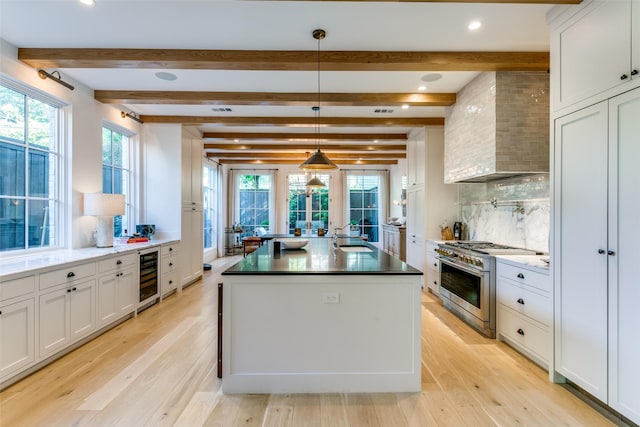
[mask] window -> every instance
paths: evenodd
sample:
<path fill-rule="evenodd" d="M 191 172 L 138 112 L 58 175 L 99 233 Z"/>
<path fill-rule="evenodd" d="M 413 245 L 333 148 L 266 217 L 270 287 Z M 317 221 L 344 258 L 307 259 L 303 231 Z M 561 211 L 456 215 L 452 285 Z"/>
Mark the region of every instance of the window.
<path fill-rule="evenodd" d="M 102 130 L 102 192 L 108 194 L 124 194 L 126 202 L 125 215 L 114 217 L 114 237 L 119 237 L 127 234 L 131 225 L 128 220 L 131 218 L 132 207 L 130 194 L 131 174 L 130 170 L 131 166 L 131 151 L 130 134 L 125 134 L 125 132 L 110 127 L 104 126 Z"/>
<path fill-rule="evenodd" d="M 289 177 L 289 186 L 288 203 L 289 207 L 288 226 L 288 233 L 293 234 L 295 228 L 305 229 L 310 228 L 313 233 L 317 233 L 317 228 L 322 228 L 328 231 L 329 223 L 329 187 L 330 175 L 326 174 L 320 174 L 316 175 L 325 185 L 325 187 L 307 191 L 306 184 L 310 178 L 305 174 L 291 174 Z"/>
<path fill-rule="evenodd" d="M 238 217 L 243 230 L 247 234 L 252 234 L 258 227 L 262 227 L 265 231 L 269 231 L 271 216 L 271 193 L 274 180 L 272 174 L 239 174 L 237 183 Z"/>
<path fill-rule="evenodd" d="M 379 242 L 379 230 L 380 218 L 386 215 L 384 198 L 386 183 L 385 176 L 380 173 L 366 173 L 347 173 L 346 178 L 346 183 L 347 197 L 346 197 L 348 221 L 353 225 L 352 229 L 357 227 L 360 235 L 367 236 L 368 240 L 374 242 Z"/>
<path fill-rule="evenodd" d="M 215 249 L 217 241 L 218 198 L 218 172 L 217 167 L 205 164 L 203 171 L 203 186 L 204 208 L 204 249 Z"/>
<path fill-rule="evenodd" d="M 60 105 L 27 89 L 21 89 L 0 79 L 0 251 L 11 251 L 60 246 L 60 241 L 60 168 Z"/>

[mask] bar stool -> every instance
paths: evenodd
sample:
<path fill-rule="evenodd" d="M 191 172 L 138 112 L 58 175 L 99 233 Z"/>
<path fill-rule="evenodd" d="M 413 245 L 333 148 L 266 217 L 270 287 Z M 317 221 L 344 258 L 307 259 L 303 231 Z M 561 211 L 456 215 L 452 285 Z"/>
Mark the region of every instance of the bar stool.
<path fill-rule="evenodd" d="M 257 249 L 262 245 L 262 241 L 261 237 L 257 236 L 249 236 L 247 237 L 243 237 L 242 239 L 243 253 L 243 257 L 246 257 L 246 255 L 251 253 Z"/>

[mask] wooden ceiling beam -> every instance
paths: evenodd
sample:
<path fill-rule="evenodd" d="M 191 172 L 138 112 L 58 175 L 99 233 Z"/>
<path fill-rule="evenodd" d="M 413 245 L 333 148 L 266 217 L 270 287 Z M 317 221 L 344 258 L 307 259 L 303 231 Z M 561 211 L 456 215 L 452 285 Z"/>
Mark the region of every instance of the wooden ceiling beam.
<path fill-rule="evenodd" d="M 340 141 L 353 140 L 360 140 L 364 141 L 381 140 L 389 141 L 408 140 L 407 134 L 363 133 L 287 133 L 280 132 L 278 133 L 270 133 L 266 132 L 256 133 L 232 132 L 204 132 L 202 136 L 203 140 L 211 140 L 215 139 L 224 140 L 276 140 L 281 139 L 294 141 L 309 140 L 315 141 L 316 139 L 323 141 L 336 140 Z"/>
<path fill-rule="evenodd" d="M 315 71 L 318 67 L 318 51 L 232 50 L 151 49 L 71 48 L 18 48 L 18 59 L 35 68 L 95 68 L 229 70 Z M 546 71 L 549 67 L 549 52 L 528 52 L 424 51 L 420 52 L 406 51 L 322 51 L 319 56 L 323 71 Z"/>
<path fill-rule="evenodd" d="M 117 90 L 95 90 L 94 99 L 107 104 L 162 104 L 195 105 L 254 105 L 263 106 L 267 105 L 284 106 L 309 106 L 316 105 L 318 101 L 318 93 L 247 92 L 217 92 L 195 91 L 139 91 Z M 401 106 L 405 104 L 412 106 L 449 106 L 454 104 L 456 100 L 456 93 L 321 93 L 321 105 L 326 106 Z"/>
<path fill-rule="evenodd" d="M 220 159 L 219 164 L 231 164 L 229 165 L 238 164 L 261 165 L 284 164 L 291 165 L 300 164 L 301 160 L 277 159 L 264 160 L 236 159 Z M 333 160 L 335 164 L 344 165 L 352 165 L 356 166 L 371 165 L 394 165 L 399 162 L 396 160 L 385 159 L 365 160 L 352 160 L 340 159 L 338 160 Z M 207 156 L 215 158 L 215 155 L 208 154 Z"/>
<path fill-rule="evenodd" d="M 236 151 L 243 150 L 293 150 L 291 149 L 299 150 L 314 151 L 318 145 L 314 144 L 296 144 L 295 146 L 290 144 L 257 144 L 235 143 L 204 143 L 204 150 L 232 150 Z M 348 144 L 322 144 L 323 151 L 335 152 L 340 150 L 351 151 L 374 152 L 399 151 L 406 151 L 406 145 L 402 144 L 387 145 L 383 144 L 368 145 Z"/>
<path fill-rule="evenodd" d="M 279 126 L 302 127 L 312 127 L 316 125 L 315 117 L 246 117 L 224 116 L 175 116 L 153 115 L 140 115 L 141 120 L 146 123 L 169 123 L 189 125 L 201 125 L 206 124 L 232 126 Z M 337 127 L 376 126 L 387 127 L 410 127 L 433 126 L 444 126 L 444 117 L 415 118 L 389 117 L 382 116 L 373 118 L 363 117 L 320 117 L 318 124 L 322 127 L 328 126 Z"/>
<path fill-rule="evenodd" d="M 214 153 L 207 153 L 207 156 L 223 159 L 280 159 L 297 160 L 302 162 L 308 158 L 310 153 L 298 152 L 279 153 L 269 152 L 218 152 Z M 343 153 L 333 153 L 327 150 L 323 150 L 333 161 L 342 160 L 373 159 L 405 159 L 406 153 L 374 153 L 365 152 Z"/>

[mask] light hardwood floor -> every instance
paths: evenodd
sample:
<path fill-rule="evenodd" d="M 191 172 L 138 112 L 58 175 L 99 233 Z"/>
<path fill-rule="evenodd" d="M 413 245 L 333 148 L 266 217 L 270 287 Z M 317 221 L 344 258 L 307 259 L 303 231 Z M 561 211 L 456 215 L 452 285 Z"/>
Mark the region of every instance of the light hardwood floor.
<path fill-rule="evenodd" d="M 222 395 L 216 373 L 217 283 L 221 281 L 220 272 L 238 258 L 221 258 L 201 281 L 156 305 L 0 393 L 0 426 L 8 426 L 285 426 L 545 426 L 610 426 L 614 424 L 560 386 L 548 382 L 547 373 L 504 344 L 481 336 L 444 309 L 434 296 L 424 295 L 422 317 L 422 393 L 284 395 Z"/>

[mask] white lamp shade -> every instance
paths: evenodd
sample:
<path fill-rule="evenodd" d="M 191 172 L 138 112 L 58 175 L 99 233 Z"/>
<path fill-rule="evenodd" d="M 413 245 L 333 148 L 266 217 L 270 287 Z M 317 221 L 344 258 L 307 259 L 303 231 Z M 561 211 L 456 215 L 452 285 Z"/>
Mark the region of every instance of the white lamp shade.
<path fill-rule="evenodd" d="M 125 215 L 125 195 L 121 194 L 89 193 L 84 193 L 84 214 L 94 216 L 110 216 Z"/>

